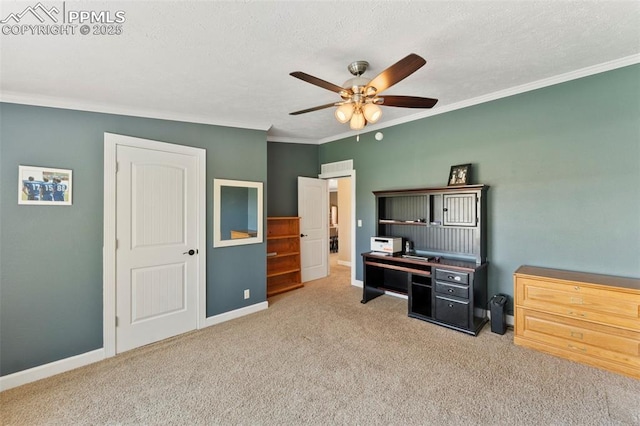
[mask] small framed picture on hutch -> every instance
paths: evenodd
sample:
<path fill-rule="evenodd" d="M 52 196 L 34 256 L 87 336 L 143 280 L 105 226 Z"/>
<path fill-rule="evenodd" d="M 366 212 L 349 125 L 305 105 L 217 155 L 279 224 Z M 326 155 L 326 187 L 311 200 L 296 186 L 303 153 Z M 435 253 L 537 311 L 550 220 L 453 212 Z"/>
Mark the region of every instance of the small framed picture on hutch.
<path fill-rule="evenodd" d="M 451 167 L 448 182 L 448 186 L 463 185 L 467 185 L 471 184 L 471 169 L 472 165 L 470 164 L 455 165 Z"/>

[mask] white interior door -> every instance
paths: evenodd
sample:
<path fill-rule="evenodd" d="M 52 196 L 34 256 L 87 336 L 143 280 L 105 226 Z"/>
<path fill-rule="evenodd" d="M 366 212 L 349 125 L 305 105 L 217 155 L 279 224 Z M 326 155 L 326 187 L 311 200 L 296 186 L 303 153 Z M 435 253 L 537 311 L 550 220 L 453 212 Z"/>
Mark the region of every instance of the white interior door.
<path fill-rule="evenodd" d="M 329 230 L 328 196 L 327 180 L 302 177 L 298 177 L 298 214 L 301 218 L 300 226 L 301 234 L 301 276 L 302 282 L 323 278 L 328 275 Z"/>
<path fill-rule="evenodd" d="M 198 221 L 197 178 L 197 157 L 178 153 L 128 146 L 117 146 L 116 200 L 116 313 L 117 317 L 116 338 L 116 352 L 121 352 L 186 332 L 197 328 L 198 302 L 198 246 L 197 225 Z"/>

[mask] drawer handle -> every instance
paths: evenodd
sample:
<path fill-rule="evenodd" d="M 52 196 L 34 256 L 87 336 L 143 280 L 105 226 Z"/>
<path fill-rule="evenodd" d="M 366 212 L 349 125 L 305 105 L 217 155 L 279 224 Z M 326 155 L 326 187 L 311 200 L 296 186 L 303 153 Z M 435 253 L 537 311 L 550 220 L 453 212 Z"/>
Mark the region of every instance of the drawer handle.
<path fill-rule="evenodd" d="M 588 316 L 584 313 L 578 313 L 571 311 L 568 312 L 569 315 L 578 316 L 585 318 Z"/>
<path fill-rule="evenodd" d="M 568 344 L 568 346 L 571 350 L 572 349 L 578 350 L 582 352 L 586 352 L 587 350 L 586 346 L 585 348 L 581 348 L 570 344 Z"/>
<path fill-rule="evenodd" d="M 455 306 L 451 303 L 449 303 L 448 306 L 449 308 L 453 308 Z"/>
<path fill-rule="evenodd" d="M 571 337 L 579 339 L 583 339 L 583 333 L 577 332 L 573 332 L 573 331 L 570 333 Z"/>
<path fill-rule="evenodd" d="M 580 287 L 578 286 L 574 286 L 574 288 L 576 291 L 580 291 Z"/>
<path fill-rule="evenodd" d="M 447 290 L 449 293 L 453 293 L 454 291 L 454 290 L 450 288 Z"/>
<path fill-rule="evenodd" d="M 459 276 L 448 276 L 446 277 L 450 280 L 460 281 L 461 279 L 461 277 Z"/>

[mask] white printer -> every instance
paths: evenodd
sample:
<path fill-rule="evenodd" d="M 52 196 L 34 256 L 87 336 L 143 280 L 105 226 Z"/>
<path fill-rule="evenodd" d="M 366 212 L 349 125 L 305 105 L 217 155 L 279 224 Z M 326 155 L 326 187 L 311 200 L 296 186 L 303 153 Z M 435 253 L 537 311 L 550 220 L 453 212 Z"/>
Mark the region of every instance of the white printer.
<path fill-rule="evenodd" d="M 402 250 L 402 238 L 380 236 L 382 237 L 371 237 L 371 251 L 383 254 L 389 254 L 389 255 L 403 251 Z"/>

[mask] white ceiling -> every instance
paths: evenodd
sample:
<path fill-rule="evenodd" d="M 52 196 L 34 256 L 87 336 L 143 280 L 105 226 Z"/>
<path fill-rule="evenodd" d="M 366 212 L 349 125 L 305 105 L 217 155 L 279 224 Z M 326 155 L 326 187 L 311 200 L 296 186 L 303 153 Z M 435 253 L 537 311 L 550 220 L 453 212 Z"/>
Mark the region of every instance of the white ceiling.
<path fill-rule="evenodd" d="M 351 77 L 346 65 L 355 60 L 367 60 L 371 66 L 364 76 L 371 78 L 411 52 L 426 58 L 428 64 L 384 93 L 438 98 L 439 102 L 431 111 L 384 107 L 381 122 L 364 130 L 372 130 L 596 72 L 640 62 L 640 1 L 546 1 L 241 1 L 209 2 L 189 1 L 84 2 L 41 1 L 46 6 L 77 10 L 126 12 L 121 35 L 0 35 L 0 101 L 108 112 L 266 130 L 270 141 L 321 143 L 352 134 L 347 125 L 339 124 L 333 117 L 333 108 L 290 117 L 289 112 L 337 101 L 338 95 L 289 76 L 291 71 L 302 71 L 338 85 Z M 0 20 L 38 2 L 18 2 L 1 0 Z M 25 15 L 19 24 L 38 24 L 34 17 Z"/>

